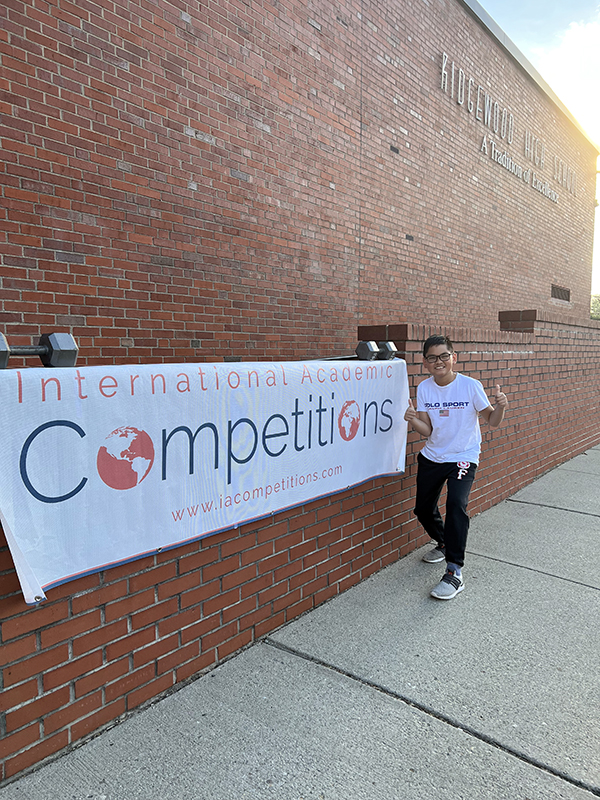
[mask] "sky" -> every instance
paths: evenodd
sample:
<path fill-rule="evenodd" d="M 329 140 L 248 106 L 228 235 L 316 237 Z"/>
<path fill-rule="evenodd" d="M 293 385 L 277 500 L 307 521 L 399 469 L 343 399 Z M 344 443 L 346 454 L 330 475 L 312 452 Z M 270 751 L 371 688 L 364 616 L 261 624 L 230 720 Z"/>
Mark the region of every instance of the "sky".
<path fill-rule="evenodd" d="M 592 141 L 600 147 L 600 0 L 477 0 L 536 69 L 576 119 Z M 595 221 L 595 238 L 592 292 L 600 294 L 600 207 L 597 207 Z M 600 181 L 597 185 L 596 197 L 600 200 Z"/>

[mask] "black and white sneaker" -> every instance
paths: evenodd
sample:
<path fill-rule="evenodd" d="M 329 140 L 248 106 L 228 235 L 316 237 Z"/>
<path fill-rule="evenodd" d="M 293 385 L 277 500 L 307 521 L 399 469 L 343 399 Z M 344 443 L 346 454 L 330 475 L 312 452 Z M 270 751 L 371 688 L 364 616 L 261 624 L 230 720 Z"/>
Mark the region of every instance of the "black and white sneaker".
<path fill-rule="evenodd" d="M 423 555 L 422 560 L 426 563 L 437 563 L 445 560 L 445 552 L 444 548 L 437 545 L 433 549 L 429 550 Z"/>
<path fill-rule="evenodd" d="M 464 582 L 462 575 L 458 576 L 449 568 L 443 576 L 441 580 L 437 585 L 430 593 L 432 597 L 442 600 L 448 600 L 453 598 L 464 589 Z"/>

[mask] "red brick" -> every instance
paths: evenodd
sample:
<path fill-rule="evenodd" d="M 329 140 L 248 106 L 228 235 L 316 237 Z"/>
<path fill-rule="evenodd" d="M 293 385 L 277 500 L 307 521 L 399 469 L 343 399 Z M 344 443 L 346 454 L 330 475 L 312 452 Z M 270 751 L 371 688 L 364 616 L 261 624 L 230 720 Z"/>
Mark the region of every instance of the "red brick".
<path fill-rule="evenodd" d="M 256 533 L 250 533 L 228 542 L 224 542 L 221 546 L 221 554 L 224 559 L 230 556 L 252 548 L 256 543 Z"/>
<path fill-rule="evenodd" d="M 300 545 L 291 548 L 289 552 L 289 560 L 293 561 L 300 558 L 311 552 L 314 552 L 317 548 L 317 539 L 313 538 L 312 540 L 305 542 Z"/>
<path fill-rule="evenodd" d="M 98 691 L 70 704 L 66 707 L 54 713 L 47 716 L 44 721 L 44 731 L 46 735 L 53 733 L 95 710 L 102 706 L 102 692 Z"/>
<path fill-rule="evenodd" d="M 115 660 L 128 653 L 132 653 L 136 650 L 155 640 L 155 632 L 154 626 L 128 635 L 106 647 L 106 656 L 109 661 Z"/>
<path fill-rule="evenodd" d="M 176 633 L 165 638 L 153 643 L 146 647 L 136 650 L 133 656 L 133 664 L 135 669 L 158 659 L 166 654 L 179 649 L 179 637 Z"/>
<path fill-rule="evenodd" d="M 200 648 L 200 641 L 194 641 L 184 647 L 179 647 L 168 655 L 158 659 L 157 666 L 157 674 L 161 674 L 164 672 L 170 671 L 189 661 L 198 657 Z"/>
<path fill-rule="evenodd" d="M 37 649 L 37 641 L 35 635 L 29 635 L 2 645 L 2 659 L 4 664 L 7 665 L 26 657 L 34 654 Z"/>
<path fill-rule="evenodd" d="M 286 613 L 286 621 L 289 621 L 314 608 L 314 602 L 312 597 L 308 597 L 297 603 L 287 608 Z"/>
<path fill-rule="evenodd" d="M 115 583 L 106 585 L 72 598 L 72 610 L 73 614 L 78 614 L 110 602 L 120 597 L 124 597 L 127 593 L 127 581 L 123 580 Z"/>
<path fill-rule="evenodd" d="M 79 656 L 88 652 L 92 652 L 103 647 L 108 643 L 127 635 L 127 620 L 118 620 L 118 621 L 107 624 L 101 628 L 78 637 L 73 642 L 73 656 Z"/>
<path fill-rule="evenodd" d="M 306 584 L 315 579 L 316 575 L 315 567 L 307 570 L 302 571 L 300 574 L 292 576 L 289 580 L 289 585 L 290 591 L 298 587 Z"/>
<path fill-rule="evenodd" d="M 177 614 L 178 610 L 177 598 L 172 598 L 162 603 L 157 603 L 142 611 L 133 614 L 131 620 L 132 630 L 136 630 L 147 626 L 171 616 Z"/>
<path fill-rule="evenodd" d="M 315 521 L 315 512 L 309 512 L 289 520 L 289 528 L 290 532 L 292 532 L 300 529 L 304 529 L 311 530 L 311 526 Z"/>
<path fill-rule="evenodd" d="M 181 576 L 188 572 L 200 570 L 203 567 L 213 563 L 218 560 L 218 551 L 215 547 L 211 549 L 207 549 L 187 556 L 180 559 L 179 564 L 179 572 Z M 222 550 L 229 543 L 225 543 L 221 546 Z"/>
<path fill-rule="evenodd" d="M 288 521 L 280 521 L 282 522 L 274 523 L 258 531 L 257 536 L 257 543 L 261 544 L 268 541 L 276 541 L 288 532 Z"/>
<path fill-rule="evenodd" d="M 173 686 L 174 678 L 171 672 L 169 672 L 144 686 L 132 692 L 127 696 L 127 708 L 130 710 L 159 695 Z"/>
<path fill-rule="evenodd" d="M 303 540 L 303 530 L 299 530 L 284 536 L 281 536 L 275 543 L 275 553 L 289 548 L 295 545 L 300 545 Z"/>
<path fill-rule="evenodd" d="M 225 658 L 232 653 L 240 649 L 248 644 L 252 641 L 252 633 L 249 629 L 241 632 L 239 635 L 228 641 L 222 644 L 218 648 L 218 653 L 219 659 Z"/>
<path fill-rule="evenodd" d="M 6 711 L 28 701 L 37 696 L 38 690 L 37 685 L 37 680 L 32 680 L 18 685 L 11 689 L 4 689 L 0 694 L 0 711 Z"/>
<path fill-rule="evenodd" d="M 258 565 L 259 572 L 262 574 L 276 570 L 280 566 L 287 563 L 289 559 L 289 553 L 286 551 L 260 561 Z"/>
<path fill-rule="evenodd" d="M 260 55 L 263 80 L 240 70 L 240 53 L 219 66 L 219 83 L 165 111 L 163 80 L 141 59 L 146 107 L 180 128 L 170 140 L 154 126 L 137 123 L 130 83 L 116 81 L 107 99 L 93 70 L 84 116 L 108 116 L 125 137 L 102 140 L 76 116 L 77 81 L 71 54 L 57 52 L 55 7 L 26 1 L 9 19 L 22 40 L 38 48 L 30 60 L 5 53 L 5 94 L 17 102 L 3 141 L 0 169 L 5 184 L 0 219 L 3 330 L 14 343 L 31 343 L 43 328 L 71 330 L 80 343 L 79 364 L 211 362 L 233 353 L 246 360 L 301 360 L 353 352 L 358 337 L 394 340 L 406 356 L 412 397 L 424 376 L 419 348 L 429 332 L 445 329 L 456 343 L 461 370 L 481 380 L 489 393 L 497 380 L 509 387 L 511 407 L 505 424 L 497 430 L 484 429 L 482 463 L 471 501 L 473 514 L 481 512 L 565 459 L 600 442 L 592 408 L 600 388 L 599 379 L 581 354 L 600 340 L 600 323 L 589 319 L 589 276 L 594 215 L 587 191 L 571 196 L 561 185 L 560 211 L 491 160 L 479 159 L 479 186 L 495 186 L 487 193 L 466 180 L 451 180 L 442 166 L 431 166 L 428 153 L 444 128 L 456 175 L 471 175 L 474 150 L 465 112 L 433 79 L 431 53 L 447 41 L 470 44 L 475 80 L 501 81 L 520 102 L 523 126 L 547 118 L 547 152 L 561 152 L 583 176 L 595 172 L 596 153 L 586 139 L 499 47 L 461 3 L 430 4 L 420 16 L 406 16 L 402 4 L 371 5 L 370 45 L 383 59 L 365 59 L 359 85 L 345 69 L 356 57 L 354 40 L 334 35 L 338 22 L 324 14 L 320 43 L 327 42 L 327 58 L 307 77 L 302 47 L 285 49 L 295 86 L 275 67 L 282 48 L 299 39 L 289 20 L 305 19 L 305 8 L 293 2 L 285 19 L 275 17 Z M 49 589 L 47 601 L 34 609 L 24 605 L 4 536 L 0 535 L 3 584 L 0 612 L 4 656 L 21 672 L 5 671 L 7 702 L 36 706 L 38 677 L 58 688 L 74 682 L 78 701 L 121 679 L 128 660 L 164 659 L 165 679 L 190 677 L 247 642 L 243 634 L 268 631 L 414 549 L 426 539 L 413 515 L 416 454 L 423 441 L 411 432 L 404 476 L 379 478 L 259 520 Z M 428 85 L 428 112 L 419 122 L 420 139 L 402 162 L 403 191 L 398 193 L 399 160 L 388 145 L 398 117 L 390 98 L 385 59 L 398 56 L 384 31 L 391 26 L 401 32 L 417 80 L 401 85 L 407 108 L 420 109 Z M 217 91 L 241 78 L 260 89 L 252 109 L 268 123 L 283 101 L 298 113 L 251 137 L 251 159 L 246 116 L 225 115 Z M 185 73 L 193 73 L 199 59 L 212 68 L 216 62 L 211 41 L 183 48 L 174 28 L 162 25 L 159 42 L 166 62 L 175 53 Z M 359 108 L 359 89 L 382 115 L 365 140 L 376 158 L 365 158 L 343 109 Z M 125 713 L 125 697 L 70 724 L 72 742 Z M 5 764 L 6 770 L 22 769 L 69 744 L 65 731 L 25 750 Z M 506 232 L 529 229 L 534 220 L 538 237 L 520 240 L 522 269 L 517 275 Z M 237 17 L 221 14 L 218 33 L 223 41 L 241 42 Z M 183 134 L 193 105 L 199 132 L 217 136 L 217 146 Z M 132 706 L 166 690 L 153 680 L 133 690 Z M 547 295 L 553 282 L 570 286 L 572 303 L 563 307 Z M 145 172 L 134 153 L 159 153 L 163 171 Z M 157 24 L 149 5 L 138 40 L 143 49 Z M 442 273 L 456 290 L 457 301 L 450 304 L 435 282 Z M 78 26 L 87 9 L 57 11 L 63 23 Z M 547 397 L 552 410 L 542 419 L 531 397 Z M 69 642 L 82 658 L 71 663 L 57 644 Z M 177 659 L 195 652 L 201 635 L 207 651 L 176 667 Z M 260 8 L 249 6 L 246 22 L 259 31 Z M 108 36 L 111 20 L 96 16 L 95 33 Z M 184 184 L 193 175 L 201 177 L 201 198 Z M 327 398 L 342 383 L 312 386 Z M 49 82 L 52 77 L 69 90 L 60 99 Z M 411 283 L 398 314 L 398 286 Z M 319 90 L 338 76 L 334 96 Z M 410 220 L 406 235 L 397 231 L 397 219 Z M 313 411 L 313 452 L 320 454 Z M 28 360 L 12 356 L 11 366 L 31 366 Z M 133 116 L 110 116 L 127 105 Z M 200 486 L 198 475 L 189 478 L 189 491 Z M 202 620 L 200 603 L 215 611 Z M 119 619 L 134 629 L 110 627 Z M 182 649 L 164 652 L 178 638 Z M 494 65 L 490 74 L 480 72 L 483 63 Z M 252 466 L 234 465 L 238 475 Z M 216 163 L 228 151 L 230 162 Z"/>
<path fill-rule="evenodd" d="M 272 555 L 274 551 L 274 542 L 267 542 L 263 544 L 250 549 L 244 550 L 241 554 L 241 565 L 246 566 L 249 564 L 254 564 L 262 561 Z"/>
<path fill-rule="evenodd" d="M 242 585 L 257 577 L 257 570 L 256 565 L 252 564 L 249 566 L 244 568 L 223 576 L 222 581 L 222 589 L 225 592 L 232 588 Z"/>
<path fill-rule="evenodd" d="M 6 736 L 0 741 L 0 758 L 4 759 L 8 756 L 32 744 L 40 738 L 40 724 L 36 722 L 14 734 Z"/>
<path fill-rule="evenodd" d="M 214 580 L 214 581 L 204 584 L 197 588 L 186 592 L 181 595 L 181 608 L 185 609 L 191 606 L 196 605 L 209 598 L 218 596 L 220 592 L 220 584 L 219 580 Z"/>
<path fill-rule="evenodd" d="M 58 708 L 68 704 L 70 700 L 70 691 L 68 687 L 64 687 L 56 691 L 47 693 L 33 702 L 28 703 L 13 711 L 6 714 L 6 731 L 10 733 L 44 716 Z"/>
<path fill-rule="evenodd" d="M 302 591 L 300 587 L 294 591 L 287 593 L 282 593 L 279 598 L 274 598 L 272 605 L 274 613 L 276 613 L 280 610 L 290 607 L 300 601 L 302 596 Z"/>
<path fill-rule="evenodd" d="M 203 618 L 198 622 L 183 629 L 181 633 L 181 640 L 183 644 L 198 638 L 205 637 L 208 633 L 212 633 L 220 629 L 221 623 L 221 614 L 217 613 L 208 618 Z M 203 650 L 210 646 L 203 641 Z M 210 647 L 214 646 L 211 643 Z"/>
<path fill-rule="evenodd" d="M 184 592 L 200 584 L 201 580 L 200 571 L 195 571 L 178 578 L 173 579 L 159 585 L 158 590 L 158 597 L 160 601 Z"/>
<path fill-rule="evenodd" d="M 4 682 L 4 686 L 8 687 L 21 682 L 32 676 L 45 673 L 53 667 L 68 660 L 69 656 L 68 648 L 65 644 L 50 650 L 46 650 L 31 658 L 20 661 L 16 664 L 3 670 Z"/>
<path fill-rule="evenodd" d="M 126 598 L 107 604 L 105 610 L 105 615 L 106 623 L 132 614 L 140 609 L 145 608 L 154 604 L 154 589 L 149 589 L 136 594 L 127 596 Z"/>
<path fill-rule="evenodd" d="M 71 727 L 71 736 L 74 741 L 78 741 L 92 732 L 117 719 L 126 711 L 124 698 L 119 698 L 116 702 L 102 707 L 95 713 L 87 716 L 83 719 L 74 723 Z"/>
<path fill-rule="evenodd" d="M 155 669 L 154 664 L 147 664 L 141 668 L 127 674 L 105 687 L 105 694 L 106 702 L 110 703 L 120 697 L 126 696 L 136 688 L 149 682 L 155 676 Z"/>
<path fill-rule="evenodd" d="M 240 588 L 242 599 L 257 593 L 271 585 L 274 579 L 273 574 L 269 573 L 263 575 L 256 579 L 244 584 Z"/>
<path fill-rule="evenodd" d="M 209 616 L 212 614 L 238 602 L 240 597 L 240 590 L 238 588 L 226 593 L 222 593 L 215 596 L 215 597 L 205 601 L 202 606 L 203 616 Z"/>
<path fill-rule="evenodd" d="M 51 671 L 44 672 L 43 677 L 43 683 L 44 691 L 49 691 L 60 686 L 68 683 L 74 679 L 90 671 L 98 668 L 102 663 L 102 654 L 99 650 L 81 658 L 69 662 L 63 666 Z"/>
<path fill-rule="evenodd" d="M 159 622 L 158 627 L 158 633 L 159 637 L 163 637 L 176 630 L 182 630 L 191 625 L 197 622 L 201 615 L 201 611 L 199 607 L 195 606 Z"/>
<path fill-rule="evenodd" d="M 338 588 L 335 584 L 332 586 L 327 586 L 322 590 L 315 593 L 314 599 L 315 607 L 328 600 L 335 596 L 338 592 Z"/>
<path fill-rule="evenodd" d="M 172 579 L 177 575 L 177 564 L 173 561 L 133 576 L 129 580 L 129 589 L 130 593 L 135 593 L 152 586 L 156 586 Z"/>
<path fill-rule="evenodd" d="M 46 606 L 42 605 L 34 609 L 29 610 L 20 616 L 10 619 L 5 619 L 2 623 L 2 634 L 4 642 L 16 637 L 44 627 L 64 619 L 68 616 L 68 603 L 65 601 Z"/>
<path fill-rule="evenodd" d="M 101 615 L 99 609 L 77 617 L 71 618 L 61 624 L 55 625 L 42 631 L 41 638 L 41 643 L 43 650 L 57 643 L 74 637 L 83 632 L 98 628 L 101 624 Z"/>
<path fill-rule="evenodd" d="M 209 650 L 208 652 L 204 652 L 197 658 L 181 666 L 176 672 L 176 680 L 179 682 L 186 680 L 194 675 L 201 672 L 217 662 L 216 650 Z"/>
<path fill-rule="evenodd" d="M 240 617 L 240 629 L 243 630 L 256 625 L 268 619 L 272 616 L 272 610 L 270 604 L 254 610 L 253 612 Z"/>
<path fill-rule="evenodd" d="M 126 657 L 118 661 L 113 662 L 92 672 L 86 676 L 80 679 L 75 681 L 75 696 L 78 698 L 108 684 L 125 674 L 129 671 L 129 659 Z"/>
<path fill-rule="evenodd" d="M 217 647 L 227 640 L 230 639 L 238 633 L 238 622 L 233 622 L 228 625 L 220 627 L 216 630 L 202 637 L 202 650 L 208 650 Z"/>
<path fill-rule="evenodd" d="M 239 556 L 236 555 L 210 565 L 203 568 L 202 573 L 202 582 L 207 583 L 214 579 L 222 576 L 235 570 L 239 567 Z"/>
<path fill-rule="evenodd" d="M 38 763 L 49 756 L 57 753 L 68 745 L 69 741 L 69 736 L 68 731 L 64 731 L 56 735 L 45 739 L 39 744 L 26 750 L 11 758 L 7 759 L 6 766 L 6 777 L 9 778 Z"/>
<path fill-rule="evenodd" d="M 99 574 L 95 573 L 66 583 L 47 591 L 46 594 L 48 601 L 53 603 L 59 599 L 67 597 L 72 597 L 79 593 L 93 589 L 99 585 Z"/>
<path fill-rule="evenodd" d="M 234 619 L 238 619 L 248 613 L 256 609 L 257 605 L 256 597 L 250 597 L 243 601 L 230 606 L 223 610 L 222 615 L 223 625 Z"/>
<path fill-rule="evenodd" d="M 282 626 L 286 621 L 286 614 L 282 611 L 280 613 L 270 617 L 264 621 L 255 625 L 254 630 L 255 639 L 258 639 L 264 636 Z"/>
<path fill-rule="evenodd" d="M 307 584 L 302 587 L 302 594 L 304 598 L 318 591 L 323 589 L 327 584 L 327 575 L 323 575 L 323 576 Z"/>
<path fill-rule="evenodd" d="M 343 592 L 360 582 L 360 576 L 354 573 L 345 578 L 339 581 L 340 592 Z"/>

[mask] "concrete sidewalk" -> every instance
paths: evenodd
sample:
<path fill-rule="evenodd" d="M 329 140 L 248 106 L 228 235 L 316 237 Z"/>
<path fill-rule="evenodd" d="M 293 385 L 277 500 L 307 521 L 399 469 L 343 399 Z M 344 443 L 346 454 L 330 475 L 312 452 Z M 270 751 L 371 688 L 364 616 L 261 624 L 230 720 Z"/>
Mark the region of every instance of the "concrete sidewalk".
<path fill-rule="evenodd" d="M 423 564 L 421 549 L 252 647 L 190 685 L 56 761 L 0 790 L 0 800 L 335 800 L 436 800 L 440 798 L 533 800 L 588 799 L 600 795 L 600 446 L 571 460 L 472 521 L 463 593 L 448 603 L 432 600 L 428 592 L 442 574 L 443 566 Z"/>

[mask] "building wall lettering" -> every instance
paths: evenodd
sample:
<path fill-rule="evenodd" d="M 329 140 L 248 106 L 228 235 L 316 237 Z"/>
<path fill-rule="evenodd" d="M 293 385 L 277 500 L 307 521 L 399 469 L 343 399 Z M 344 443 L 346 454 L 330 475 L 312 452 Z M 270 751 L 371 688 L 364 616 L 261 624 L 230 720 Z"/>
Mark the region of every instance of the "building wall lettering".
<path fill-rule="evenodd" d="M 457 105 L 462 106 L 504 143 L 511 145 L 514 139 L 515 129 L 515 118 L 509 108 L 496 99 L 480 84 L 443 51 L 441 70 L 441 88 L 443 92 L 456 101 Z M 519 165 L 486 134 L 480 151 L 489 154 L 491 159 L 522 179 L 553 202 L 557 203 L 559 194 L 550 187 L 546 181 L 534 172 Z M 524 130 L 523 138 L 525 159 L 531 162 L 540 172 L 546 168 L 546 145 L 542 139 L 529 130 Z M 552 160 L 553 170 L 552 179 L 575 197 L 577 194 L 577 174 L 563 159 L 556 155 Z"/>
<path fill-rule="evenodd" d="M 468 113 L 474 113 L 475 119 L 481 122 L 504 140 L 511 144 L 514 136 L 514 115 L 491 96 L 488 92 L 461 68 L 457 68 L 454 61 L 449 61 L 449 56 L 443 52 L 442 57 L 441 89 L 452 98 L 456 99 L 457 104 L 466 107 Z"/>
<path fill-rule="evenodd" d="M 550 187 L 548 183 L 538 176 L 532 169 L 524 167 L 520 164 L 513 160 L 508 151 L 497 146 L 496 142 L 485 134 L 479 151 L 484 154 L 489 155 L 492 160 L 520 179 L 525 183 L 530 185 L 532 189 L 539 192 L 553 202 L 558 204 L 559 194 Z"/>
<path fill-rule="evenodd" d="M 525 156 L 539 167 L 544 168 L 545 160 L 545 145 L 542 140 L 535 136 L 529 131 L 525 129 L 524 138 L 524 148 Z"/>
<path fill-rule="evenodd" d="M 577 176 L 575 171 L 571 168 L 561 159 L 557 156 L 554 156 L 554 168 L 553 179 L 565 188 L 572 194 L 576 196 L 577 192 Z"/>

